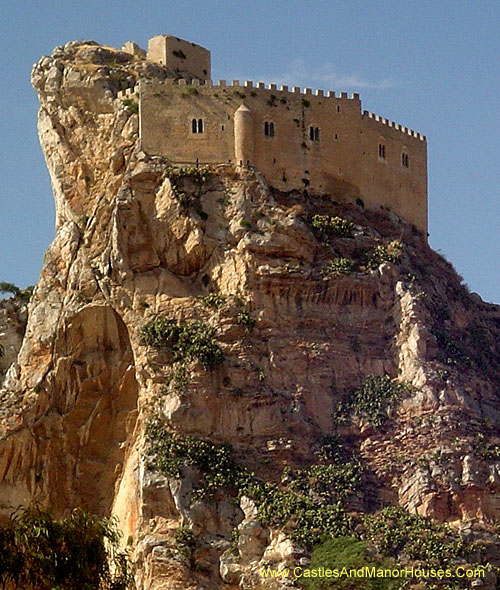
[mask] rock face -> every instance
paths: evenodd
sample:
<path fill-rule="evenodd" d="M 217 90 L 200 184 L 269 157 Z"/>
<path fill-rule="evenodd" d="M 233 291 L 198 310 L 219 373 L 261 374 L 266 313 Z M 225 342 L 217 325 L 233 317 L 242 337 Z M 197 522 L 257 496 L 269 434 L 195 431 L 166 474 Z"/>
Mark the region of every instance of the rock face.
<path fill-rule="evenodd" d="M 263 523 L 253 499 L 218 490 L 212 498 L 196 498 L 197 470 L 183 468 L 175 478 L 155 467 L 145 430 L 152 419 L 160 419 L 168 432 L 231 445 L 240 465 L 263 480 L 279 484 L 283 467 L 298 470 L 312 463 L 320 440 L 336 431 L 358 453 L 369 475 L 365 489 L 349 501 L 355 510 L 374 510 L 387 502 L 458 527 L 474 519 L 486 526 L 500 517 L 500 417 L 500 309 L 468 293 L 450 265 L 428 247 L 423 236 L 387 211 L 369 211 L 335 201 L 336 197 L 274 192 L 254 171 L 224 167 L 174 176 L 168 161 L 139 151 L 137 113 L 114 97 L 140 75 L 166 76 L 169 72 L 125 53 L 87 42 L 66 44 L 34 66 L 33 83 L 40 96 L 39 132 L 56 199 L 57 235 L 47 252 L 41 277 L 29 305 L 29 320 L 20 352 L 7 373 L 1 390 L 0 507 L 3 512 L 37 499 L 59 515 L 77 505 L 101 515 L 116 514 L 133 554 L 137 587 L 144 590 L 200 588 L 284 588 L 291 582 L 259 578 L 260 567 L 285 567 L 308 558 L 305 549 L 284 530 Z M 364 416 L 337 428 L 334 420 L 340 398 L 360 387 L 369 375 L 388 376 L 414 386 L 392 407 L 387 421 L 376 427 Z M 224 361 L 211 368 L 193 353 L 181 359 L 171 351 L 146 345 L 142 327 L 160 316 L 182 324 L 202 321 L 207 335 L 212 329 Z M 343 235 L 322 232 L 320 215 L 348 219 L 352 225 Z M 328 262 L 339 257 L 359 262 L 349 274 L 327 273 Z M 398 239 L 403 245 L 401 256 L 384 259 L 375 255 Z M 198 539 L 192 548 L 179 534 L 188 528 Z"/>
<path fill-rule="evenodd" d="M 27 305 L 26 301 L 17 297 L 11 297 L 8 299 L 0 300 L 0 383 L 1 383 L 7 370 L 16 358 L 22 343 L 27 321 Z"/>

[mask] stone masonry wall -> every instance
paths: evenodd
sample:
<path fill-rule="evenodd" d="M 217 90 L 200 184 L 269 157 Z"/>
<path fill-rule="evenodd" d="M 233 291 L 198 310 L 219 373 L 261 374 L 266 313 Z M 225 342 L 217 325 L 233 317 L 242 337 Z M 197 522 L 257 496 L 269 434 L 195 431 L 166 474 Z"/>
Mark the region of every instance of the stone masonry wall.
<path fill-rule="evenodd" d="M 190 86 L 185 80 L 143 80 L 140 84 L 140 136 L 144 152 L 165 156 L 177 165 L 190 163 L 211 164 L 235 161 L 234 112 L 244 103 L 252 113 L 254 148 L 246 163 L 256 167 L 271 185 L 283 191 L 306 189 L 329 194 L 334 198 L 353 202 L 360 197 L 369 208 L 386 207 L 415 225 L 420 230 L 427 232 L 427 149 L 425 136 L 362 110 L 359 95 L 312 93 L 311 89 L 293 88 L 291 92 L 285 85 L 279 90 L 272 83 L 268 88 L 261 83 L 254 86 L 250 81 L 241 86 L 237 80 L 230 87 L 222 80 L 217 86 L 208 81 L 203 84 L 194 79 Z M 203 133 L 192 133 L 192 119 L 203 120 Z M 273 123 L 274 135 L 265 134 L 265 122 Z M 318 140 L 310 138 L 310 127 L 318 130 Z M 379 145 L 385 145 L 385 157 L 380 157 Z M 408 167 L 403 165 L 403 153 L 408 156 Z"/>

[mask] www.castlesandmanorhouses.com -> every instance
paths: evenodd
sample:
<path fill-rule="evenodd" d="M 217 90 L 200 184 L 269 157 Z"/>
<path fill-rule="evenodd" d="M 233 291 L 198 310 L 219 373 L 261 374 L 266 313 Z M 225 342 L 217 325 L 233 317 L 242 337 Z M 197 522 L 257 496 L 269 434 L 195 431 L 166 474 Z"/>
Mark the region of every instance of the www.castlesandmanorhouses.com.
<path fill-rule="evenodd" d="M 481 567 L 470 568 L 462 566 L 454 568 L 435 568 L 415 567 L 409 566 L 402 568 L 379 568 L 366 566 L 358 568 L 336 568 L 332 569 L 323 567 L 313 568 L 305 568 L 298 566 L 292 569 L 285 568 L 281 570 L 268 568 L 262 568 L 259 573 L 261 577 L 266 578 L 395 578 L 441 579 L 460 578 L 472 579 L 485 577 L 486 567 Z"/>

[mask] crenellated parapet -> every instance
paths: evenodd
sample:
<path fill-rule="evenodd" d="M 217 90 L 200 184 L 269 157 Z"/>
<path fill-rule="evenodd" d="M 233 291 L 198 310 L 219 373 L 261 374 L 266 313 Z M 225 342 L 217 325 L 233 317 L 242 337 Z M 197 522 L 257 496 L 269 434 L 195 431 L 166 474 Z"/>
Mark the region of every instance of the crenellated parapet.
<path fill-rule="evenodd" d="M 138 85 L 134 86 L 136 87 L 126 89 L 117 93 L 117 99 L 123 101 L 121 100 L 139 98 L 138 89 Z"/>
<path fill-rule="evenodd" d="M 355 100 L 359 101 L 359 93 L 348 94 L 347 92 L 336 93 L 335 91 L 326 91 L 318 89 L 314 90 L 311 88 L 303 88 L 296 86 L 279 85 L 274 83 L 256 82 L 248 80 L 241 83 L 238 79 L 229 81 L 222 79 L 215 83 L 211 80 L 192 79 L 191 81 L 182 78 L 178 79 L 168 78 L 164 80 L 145 80 L 146 85 L 155 85 L 159 90 L 164 86 L 200 87 L 224 90 L 231 88 L 250 92 L 255 91 L 263 91 L 269 94 L 279 92 L 281 98 L 285 95 L 303 95 L 309 98 L 329 98 L 339 100 Z"/>
<path fill-rule="evenodd" d="M 422 141 L 427 141 L 425 136 L 413 130 L 387 119 L 366 110 L 363 111 L 363 116 L 393 128 L 403 133 L 405 133 Z"/>

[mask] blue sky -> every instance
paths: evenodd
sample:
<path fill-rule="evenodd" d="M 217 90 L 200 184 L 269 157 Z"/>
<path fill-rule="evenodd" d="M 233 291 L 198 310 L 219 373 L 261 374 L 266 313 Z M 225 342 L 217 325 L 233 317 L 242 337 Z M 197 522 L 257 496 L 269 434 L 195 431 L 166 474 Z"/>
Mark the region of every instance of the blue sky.
<path fill-rule="evenodd" d="M 74 39 L 90 39 L 117 47 L 129 39 L 145 47 L 150 36 L 168 33 L 196 42 L 212 50 L 212 78 L 261 80 L 338 91 L 359 92 L 366 109 L 428 135 L 430 245 L 443 253 L 463 276 L 470 288 L 487 300 L 500 303 L 500 277 L 498 258 L 500 251 L 500 141 L 499 118 L 500 94 L 500 4 L 497 0 L 454 1 L 290 0 L 202 0 L 164 1 L 120 0 L 74 2 L 22 0 L 4 0 L 0 8 L 1 78 L 3 82 L 0 97 L 0 165 L 2 181 L 0 191 L 0 279 L 23 286 L 35 283 L 41 268 L 43 254 L 53 236 L 53 205 L 49 180 L 36 135 L 37 98 L 29 83 L 31 65 L 43 55 L 50 54 L 54 47 Z"/>

